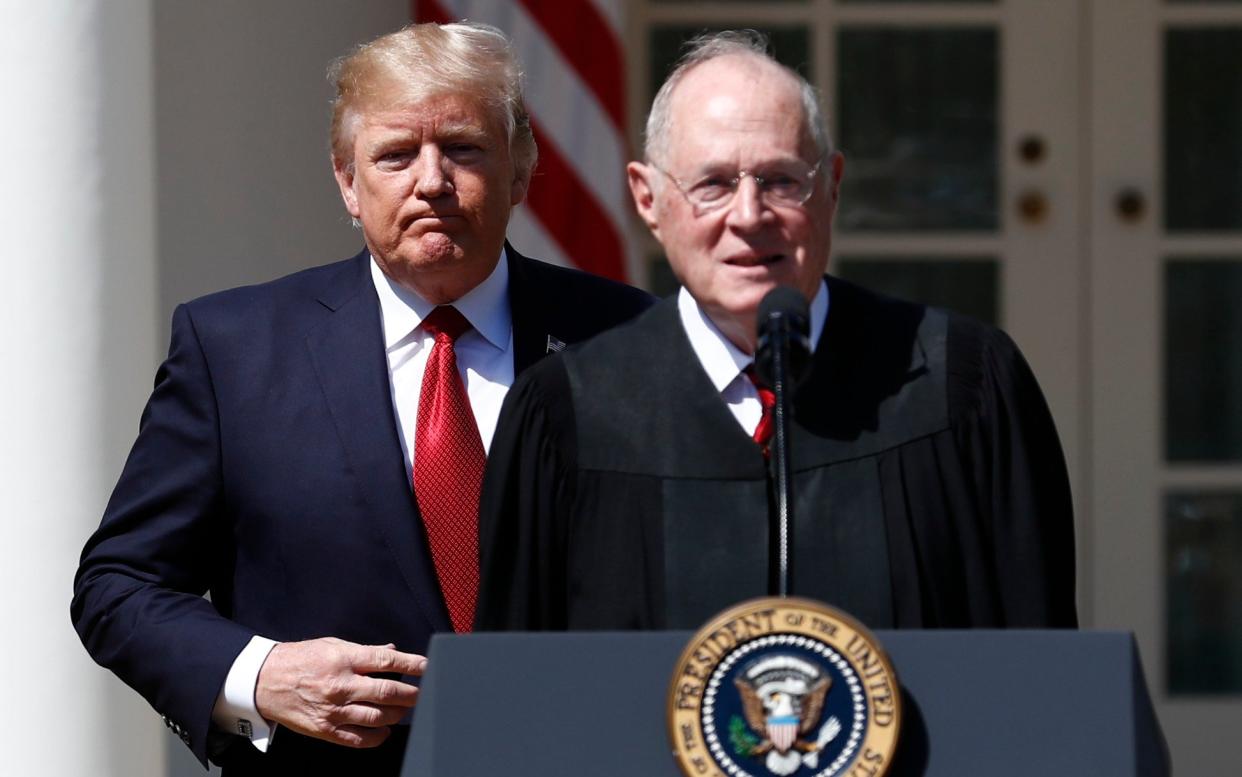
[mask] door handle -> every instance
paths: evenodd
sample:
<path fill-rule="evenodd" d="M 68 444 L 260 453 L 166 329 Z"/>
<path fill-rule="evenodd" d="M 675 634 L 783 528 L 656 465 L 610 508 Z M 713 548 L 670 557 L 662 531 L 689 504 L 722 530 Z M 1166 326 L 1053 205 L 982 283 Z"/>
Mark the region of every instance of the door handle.
<path fill-rule="evenodd" d="M 1147 206 L 1146 199 L 1142 191 L 1134 187 L 1126 186 L 1117 192 L 1114 204 L 1118 217 L 1123 221 L 1129 223 L 1137 223 L 1144 217 Z"/>

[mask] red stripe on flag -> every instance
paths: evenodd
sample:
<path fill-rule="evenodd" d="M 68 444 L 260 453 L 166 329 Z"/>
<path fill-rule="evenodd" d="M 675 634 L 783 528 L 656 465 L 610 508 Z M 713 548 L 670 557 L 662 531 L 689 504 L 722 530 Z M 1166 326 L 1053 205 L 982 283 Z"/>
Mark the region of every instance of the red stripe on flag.
<path fill-rule="evenodd" d="M 612 30 L 589 0 L 520 0 L 578 74 L 580 79 L 595 95 L 612 120 L 619 135 L 624 137 L 626 131 L 624 71 L 620 44 Z"/>
<path fill-rule="evenodd" d="M 539 147 L 539 161 L 526 201 L 547 231 L 563 249 L 566 256 L 579 267 L 590 272 L 621 281 L 627 280 L 622 240 L 617 228 L 589 190 L 581 184 L 574 169 L 568 164 L 552 141 L 540 128 L 537 121 L 532 117 L 532 128 Z"/>

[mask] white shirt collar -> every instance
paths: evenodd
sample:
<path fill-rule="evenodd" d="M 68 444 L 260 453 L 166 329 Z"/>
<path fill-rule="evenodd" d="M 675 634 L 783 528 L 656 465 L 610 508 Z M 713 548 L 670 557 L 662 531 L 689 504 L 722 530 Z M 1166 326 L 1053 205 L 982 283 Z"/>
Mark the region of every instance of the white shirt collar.
<path fill-rule="evenodd" d="M 752 357 L 743 352 L 724 336 L 702 309 L 686 288 L 682 286 L 678 295 L 678 308 L 681 321 L 692 347 L 716 389 L 723 392 L 752 361 Z M 812 352 L 816 350 L 824 328 L 829 306 L 829 294 L 826 281 L 821 280 L 819 288 L 810 305 L 810 336 Z"/>
<path fill-rule="evenodd" d="M 486 341 L 499 350 L 507 350 L 510 338 L 511 320 L 508 290 L 507 252 L 503 249 L 494 270 L 483 282 L 452 303 Z M 372 257 L 371 264 L 372 279 L 380 302 L 386 350 L 398 345 L 409 338 L 428 314 L 436 307 L 414 292 L 386 276 Z"/>

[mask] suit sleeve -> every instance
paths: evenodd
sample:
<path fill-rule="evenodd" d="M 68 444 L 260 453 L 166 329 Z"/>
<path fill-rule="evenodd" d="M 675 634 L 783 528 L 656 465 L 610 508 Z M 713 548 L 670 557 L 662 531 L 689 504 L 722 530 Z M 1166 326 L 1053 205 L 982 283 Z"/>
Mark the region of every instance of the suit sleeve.
<path fill-rule="evenodd" d="M 1005 627 L 1076 628 L 1074 531 L 1072 501 L 1066 465 L 1053 420 L 1035 378 L 1016 346 L 1002 331 L 989 329 L 982 337 L 976 410 L 957 429 L 959 449 L 966 452 L 975 490 L 975 499 L 986 519 Z"/>
<path fill-rule="evenodd" d="M 575 446 L 567 382 L 558 358 L 553 356 L 519 378 L 506 398 L 489 455 L 480 508 L 480 590 L 475 625 L 478 630 L 564 630 L 567 622 L 566 535 L 575 497 Z"/>
<path fill-rule="evenodd" d="M 92 657 L 145 697 L 205 766 L 211 710 L 232 662 L 255 633 L 225 618 L 204 594 L 220 585 L 217 601 L 231 596 L 228 580 L 232 566 L 231 531 L 223 511 L 217 412 L 209 368 L 188 309 L 183 305 L 174 312 L 169 356 L 156 375 L 155 387 L 142 416 L 139 433 L 98 528 L 84 548 L 74 586 L 71 614 L 76 630 Z"/>

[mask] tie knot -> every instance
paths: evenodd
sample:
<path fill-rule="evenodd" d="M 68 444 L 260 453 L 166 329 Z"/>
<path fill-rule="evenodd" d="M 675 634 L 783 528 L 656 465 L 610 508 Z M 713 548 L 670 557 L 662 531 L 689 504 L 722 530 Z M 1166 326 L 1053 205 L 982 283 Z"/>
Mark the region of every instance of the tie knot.
<path fill-rule="evenodd" d="M 422 328 L 436 339 L 440 340 L 443 334 L 449 341 L 454 341 L 462 334 L 471 328 L 469 321 L 454 307 L 450 305 L 442 305 L 436 307 L 421 323 Z"/>
<path fill-rule="evenodd" d="M 752 362 L 743 370 L 743 374 L 747 377 L 757 390 L 762 405 L 765 411 L 771 408 L 775 403 L 775 393 L 765 385 L 759 377 Z"/>

